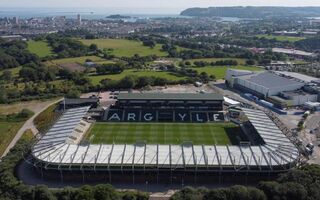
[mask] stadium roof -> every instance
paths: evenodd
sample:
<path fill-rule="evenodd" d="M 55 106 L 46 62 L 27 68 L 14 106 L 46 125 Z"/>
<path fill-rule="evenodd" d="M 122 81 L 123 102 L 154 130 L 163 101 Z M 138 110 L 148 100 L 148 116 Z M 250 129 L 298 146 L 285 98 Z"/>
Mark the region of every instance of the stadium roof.
<path fill-rule="evenodd" d="M 302 87 L 304 84 L 295 80 L 279 76 L 270 72 L 259 72 L 261 73 L 257 73 L 250 75 L 241 76 L 238 78 L 243 79 L 249 81 L 267 88 L 273 88 L 284 87 L 294 85 L 298 85 Z"/>
<path fill-rule="evenodd" d="M 118 100 L 132 100 L 130 99 L 137 100 L 219 100 L 223 101 L 223 96 L 219 94 L 215 93 L 120 93 L 118 97 Z"/>
<path fill-rule="evenodd" d="M 234 146 L 224 145 L 218 146 L 214 144 L 210 145 L 194 145 L 190 144 L 174 145 L 125 144 L 102 144 L 98 145 L 94 144 L 86 145 L 70 144 L 66 142 L 67 139 L 90 107 L 69 109 L 48 132 L 35 145 L 32 150 L 32 154 L 37 163 L 44 163 L 45 169 L 54 169 L 59 170 L 63 168 L 69 170 L 72 168 L 93 167 L 90 169 L 95 170 L 97 166 L 107 170 L 111 167 L 118 170 L 128 166 L 130 171 L 137 168 L 164 169 L 182 169 L 191 168 L 197 170 L 205 169 L 222 170 L 242 170 L 255 171 L 286 170 L 291 168 L 296 162 L 299 157 L 299 153 L 297 149 L 274 123 L 264 112 L 257 110 L 241 108 L 248 119 L 264 141 L 263 145 L 252 146 L 249 144 L 232 145 Z M 71 120 L 68 118 L 76 118 Z"/>
<path fill-rule="evenodd" d="M 60 102 L 60 104 L 64 104 L 64 103 L 68 105 L 82 104 L 85 103 L 95 103 L 99 102 L 99 98 L 65 98 L 65 100 Z"/>

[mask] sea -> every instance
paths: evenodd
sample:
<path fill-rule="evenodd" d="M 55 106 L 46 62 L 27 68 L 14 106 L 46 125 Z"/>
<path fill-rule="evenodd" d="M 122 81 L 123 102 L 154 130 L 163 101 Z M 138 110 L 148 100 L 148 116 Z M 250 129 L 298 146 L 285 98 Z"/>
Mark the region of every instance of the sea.
<path fill-rule="evenodd" d="M 8 17 L 9 18 L 17 17 L 21 19 L 34 18 L 52 17 L 59 16 L 64 16 L 71 19 L 76 19 L 78 14 L 80 14 L 82 19 L 86 19 L 90 20 L 95 19 L 104 19 L 110 15 L 119 14 L 125 16 L 130 16 L 132 19 L 125 19 L 125 21 L 131 21 L 133 22 L 138 19 L 166 18 L 191 18 L 187 16 L 181 16 L 180 13 L 183 9 L 175 8 L 127 8 L 123 7 L 121 8 L 0 8 L 0 18 Z M 233 22 L 240 21 L 240 18 L 228 17 L 217 18 L 218 21 L 226 21 Z"/>
<path fill-rule="evenodd" d="M 135 9 L 129 8 L 0 8 L 0 18 L 8 17 L 10 18 L 15 17 L 19 17 L 20 19 L 36 17 L 44 17 L 65 16 L 68 18 L 76 18 L 79 13 L 83 19 L 103 19 L 110 15 L 118 14 L 126 16 L 129 16 L 133 18 L 168 18 L 166 17 L 176 18 L 185 17 L 180 15 L 181 10 L 175 9 L 169 9 L 145 8 L 140 8 L 142 9 L 136 8 Z"/>

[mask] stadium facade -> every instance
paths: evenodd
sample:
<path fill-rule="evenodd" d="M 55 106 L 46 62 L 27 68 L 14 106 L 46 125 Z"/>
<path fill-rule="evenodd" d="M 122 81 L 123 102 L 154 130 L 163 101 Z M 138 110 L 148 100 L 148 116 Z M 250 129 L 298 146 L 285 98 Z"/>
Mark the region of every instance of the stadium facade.
<path fill-rule="evenodd" d="M 198 94 L 192 93 L 120 93 L 117 101 L 115 105 L 106 110 L 103 119 L 104 121 L 133 122 L 197 122 L 220 121 L 224 121 L 223 108 L 223 96 L 211 93 Z"/>
<path fill-rule="evenodd" d="M 183 173 L 187 172 L 202 173 L 230 172 L 239 173 L 268 173 L 285 171 L 290 169 L 296 165 L 299 160 L 299 153 L 297 149 L 268 116 L 262 111 L 244 108 L 235 109 L 232 111 L 234 120 L 242 127 L 250 127 L 257 135 L 261 142 L 252 145 L 248 142 L 237 145 L 193 145 L 190 141 L 179 145 L 165 145 L 138 143 L 139 144 L 95 144 L 81 145 L 80 141 L 90 126 L 83 118 L 87 113 L 90 107 L 67 109 L 53 127 L 36 142 L 32 149 L 32 164 L 39 169 L 60 172 L 88 172 L 124 173 L 128 172 L 135 173 L 143 173 L 148 172 L 159 174 L 159 172 L 170 173 Z M 149 109 L 153 108 L 158 110 L 172 108 L 171 104 L 176 101 L 176 105 L 188 107 L 187 112 L 200 111 L 204 105 L 216 109 L 215 112 L 221 111 L 220 103 L 222 103 L 220 96 L 214 95 L 191 95 L 183 94 L 182 96 L 157 94 L 137 95 L 136 97 L 127 94 L 119 96 L 118 104 L 115 105 L 117 109 L 124 108 L 129 105 L 128 109 L 136 108 L 139 109 L 145 108 Z M 162 101 L 162 103 L 153 104 L 153 101 Z M 209 110 L 202 110 L 203 113 Z"/>

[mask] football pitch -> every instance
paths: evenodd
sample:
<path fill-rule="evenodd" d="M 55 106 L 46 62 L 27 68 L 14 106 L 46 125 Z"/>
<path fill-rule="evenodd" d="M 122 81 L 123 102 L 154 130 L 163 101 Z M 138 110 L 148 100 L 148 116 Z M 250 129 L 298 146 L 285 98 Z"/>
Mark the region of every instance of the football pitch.
<path fill-rule="evenodd" d="M 232 123 L 124 123 L 96 122 L 91 128 L 86 136 L 85 140 L 89 140 L 93 144 L 132 144 L 142 142 L 149 144 L 181 144 L 184 142 L 191 142 L 195 145 L 209 145 L 215 144 L 219 145 L 234 144 L 238 143 L 242 134 L 240 127 Z"/>

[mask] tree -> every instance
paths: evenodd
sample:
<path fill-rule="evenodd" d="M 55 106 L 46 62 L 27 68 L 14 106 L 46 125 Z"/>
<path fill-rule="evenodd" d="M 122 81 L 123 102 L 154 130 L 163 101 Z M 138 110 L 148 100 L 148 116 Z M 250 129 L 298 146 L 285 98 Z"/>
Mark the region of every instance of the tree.
<path fill-rule="evenodd" d="M 120 88 L 130 88 L 130 89 L 135 87 L 136 85 L 136 81 L 134 76 L 129 75 L 127 76 L 126 76 L 122 79 L 120 80 L 119 85 Z"/>
<path fill-rule="evenodd" d="M 35 186 L 33 193 L 34 191 L 34 199 L 41 200 L 54 200 L 56 199 L 49 189 L 48 188 L 47 186 L 43 185 L 37 185 L 39 186 Z"/>
<path fill-rule="evenodd" d="M 98 46 L 95 44 L 91 44 L 89 47 L 90 50 L 93 51 L 97 51 L 98 50 Z"/>
<path fill-rule="evenodd" d="M 248 200 L 267 200 L 267 198 L 263 191 L 253 187 L 249 187 L 247 188 L 248 192 Z"/>
<path fill-rule="evenodd" d="M 3 80 L 8 82 L 12 81 L 13 78 L 12 73 L 10 70 L 4 70 L 2 75 L 1 78 Z"/>
<path fill-rule="evenodd" d="M 0 88 L 0 103 L 7 103 L 8 99 L 7 93 L 5 89 L 4 88 Z"/>
<path fill-rule="evenodd" d="M 143 45 L 146 46 L 151 47 L 149 48 L 154 48 L 156 45 L 156 43 L 152 40 L 145 40 L 144 42 L 143 40 Z"/>
<path fill-rule="evenodd" d="M 249 65 L 255 65 L 255 61 L 251 59 L 247 60 L 246 59 L 246 64 Z"/>
<path fill-rule="evenodd" d="M 76 189 L 74 189 L 70 187 L 64 187 L 62 191 L 58 193 L 57 194 L 58 199 L 61 200 L 69 200 L 73 199 L 74 195 L 75 195 Z"/>
<path fill-rule="evenodd" d="M 229 193 L 230 197 L 227 199 L 234 200 L 248 200 L 248 192 L 246 187 L 245 186 L 237 185 L 230 188 L 230 195 Z"/>
<path fill-rule="evenodd" d="M 210 79 L 207 73 L 205 72 L 201 72 L 199 76 L 202 82 L 206 83 L 209 82 Z"/>
<path fill-rule="evenodd" d="M 286 199 L 304 200 L 306 200 L 307 195 L 308 195 L 306 190 L 301 184 L 293 182 L 289 182 L 282 184 L 282 188 L 285 194 Z"/>
<path fill-rule="evenodd" d="M 152 79 L 151 77 L 143 76 L 144 77 L 139 77 L 137 83 L 136 87 L 137 86 L 139 88 L 146 87 L 144 86 L 152 85 L 153 81 L 152 83 Z"/>
<path fill-rule="evenodd" d="M 228 198 L 227 199 L 227 194 L 225 194 L 229 191 L 228 190 L 220 189 L 215 189 L 217 190 L 212 190 L 207 193 L 204 197 L 203 200 L 227 200 Z"/>
<path fill-rule="evenodd" d="M 94 196 L 94 192 L 92 187 L 87 185 L 84 185 L 86 186 L 82 186 L 80 189 L 79 188 L 76 192 L 73 199 L 76 200 L 95 200 Z"/>
<path fill-rule="evenodd" d="M 81 94 L 79 90 L 75 89 L 70 89 L 68 93 L 66 95 L 67 98 L 79 98 Z"/>
<path fill-rule="evenodd" d="M 99 185 L 96 185 L 94 188 L 94 199 L 99 200 L 115 200 L 120 199 L 120 198 L 111 185 L 107 184 L 103 184 Z"/>
<path fill-rule="evenodd" d="M 271 181 L 269 182 L 260 182 L 258 186 L 258 188 L 264 192 L 267 197 L 268 200 L 277 200 L 281 198 L 283 192 L 282 191 L 281 184 L 280 184 L 276 182 L 271 182 Z"/>

